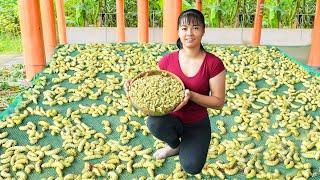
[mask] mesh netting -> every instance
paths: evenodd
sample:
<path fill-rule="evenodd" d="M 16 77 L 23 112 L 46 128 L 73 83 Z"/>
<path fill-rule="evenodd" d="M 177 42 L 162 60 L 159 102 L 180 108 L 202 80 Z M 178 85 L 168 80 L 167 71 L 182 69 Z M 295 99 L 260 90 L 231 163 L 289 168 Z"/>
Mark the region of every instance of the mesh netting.
<path fill-rule="evenodd" d="M 52 149 L 57 148 L 63 149 L 58 155 L 65 158 L 69 156 L 64 145 L 65 140 L 59 135 L 65 131 L 64 126 L 60 127 L 58 135 L 52 135 L 50 130 L 44 130 L 38 122 L 43 121 L 55 126 L 55 118 L 44 115 L 32 115 L 29 109 L 35 110 L 37 106 L 47 112 L 54 109 L 65 118 L 69 109 L 74 112 L 80 109 L 79 104 L 88 107 L 92 105 L 105 105 L 102 115 L 95 115 L 87 113 L 80 113 L 82 122 L 97 132 L 106 133 L 102 121 L 109 120 L 112 134 L 105 134 L 104 142 L 111 142 L 116 141 L 124 147 L 129 146 L 136 146 L 142 144 L 144 149 L 149 148 L 156 149 L 154 144 L 160 144 L 150 135 L 143 135 L 143 128 L 137 128 L 129 122 L 134 121 L 145 127 L 144 117 L 139 111 L 132 109 L 130 103 L 126 104 L 122 85 L 124 80 L 130 78 L 143 71 L 155 68 L 156 63 L 161 56 L 175 50 L 173 45 L 152 44 L 144 45 L 132 43 L 134 44 L 111 44 L 67 45 L 58 47 L 52 60 L 45 70 L 33 78 L 32 82 L 34 87 L 27 90 L 18 96 L 8 108 L 0 114 L 0 118 L 9 123 L 12 117 L 21 114 L 26 110 L 30 113 L 20 124 L 2 128 L 0 132 L 8 132 L 7 139 L 15 140 L 18 146 L 32 145 L 26 132 L 19 130 L 19 127 L 24 126 L 31 122 L 35 124 L 38 132 L 43 132 L 44 136 L 35 144 L 42 146 L 51 145 Z M 256 60 L 263 58 L 268 60 L 264 61 L 277 66 L 266 65 L 262 67 L 267 71 L 280 71 L 283 64 L 292 64 L 287 67 L 296 67 L 296 73 L 304 75 L 305 81 L 297 79 L 294 85 L 295 92 L 307 92 L 306 82 L 316 90 L 320 91 L 319 73 L 288 56 L 275 47 L 216 46 L 212 45 L 205 45 L 207 50 L 221 57 L 228 71 L 228 84 L 227 91 L 235 95 L 227 95 L 227 102 L 222 110 L 210 110 L 212 132 L 219 134 L 221 130 L 216 125 L 217 120 L 222 120 L 225 124 L 226 134 L 221 134 L 220 142 L 239 138 L 239 134 L 246 131 L 230 132 L 231 128 L 236 125 L 235 118 L 241 114 L 238 109 L 241 105 L 233 107 L 232 102 L 236 104 L 236 94 L 240 95 L 256 96 L 248 91 L 251 85 L 248 81 L 249 76 L 241 75 L 248 73 L 244 68 L 233 72 L 228 69 L 239 67 L 241 63 L 248 67 L 257 66 L 256 70 L 249 73 L 259 74 L 257 63 L 243 61 L 253 55 Z M 261 146 L 267 149 L 266 142 L 270 137 L 279 134 L 279 128 L 270 128 L 273 124 L 278 123 L 276 119 L 281 109 L 276 100 L 271 98 L 271 102 L 274 102 L 274 110 L 268 118 L 270 132 L 260 131 L 261 140 L 254 139 L 240 143 L 244 145 L 254 143 L 256 147 Z M 84 152 L 78 152 L 70 166 L 63 169 L 63 175 L 72 174 L 81 175 L 84 168 Z M 45 97 L 44 92 L 53 91 L 57 86 L 66 88 L 66 92 L 62 94 L 68 102 L 61 98 L 61 105 L 57 104 L 48 105 L 49 100 Z M 89 93 L 78 101 L 70 102 L 74 95 L 70 89 L 76 89 L 85 84 L 98 83 L 97 78 L 104 86 L 93 85 Z M 155 174 L 173 174 L 179 159 L 171 157 L 166 160 L 162 166 L 154 169 Z M 127 179 L 138 178 L 142 176 L 149 177 L 148 167 L 135 168 L 131 174 L 125 168 L 120 175 L 120 179 Z M 295 168 L 286 169 L 282 161 L 277 166 L 264 166 L 264 171 L 272 173 L 277 169 L 282 175 L 295 174 L 300 170 Z M 299 153 L 301 143 L 314 126 L 311 122 L 310 129 L 298 128 L 300 135 L 296 137 L 292 135 L 286 138 L 295 143 Z M 55 167 L 43 168 L 42 173 L 32 172 L 27 176 L 32 179 L 47 178 L 51 176 L 58 177 Z M 274 91 L 274 95 L 289 97 L 287 93 L 289 87 L 278 79 L 276 74 L 270 73 L 271 79 L 279 85 Z M 317 179 L 320 165 L 319 161 L 313 158 L 308 159 L 300 156 L 303 163 L 312 163 L 312 177 Z M 121 150 L 116 151 L 105 154 L 100 158 L 85 161 L 93 165 L 106 161 L 114 154 L 121 155 Z M 227 162 L 226 153 L 215 156 L 208 155 L 206 168 L 218 161 Z M 135 136 L 126 142 L 121 142 L 122 131 L 116 129 L 125 124 L 129 133 L 135 132 Z M 263 77 L 251 80 L 258 90 L 272 88 Z M 315 119 L 320 116 L 319 105 L 316 109 L 304 111 Z M 242 169 L 235 176 L 226 176 L 226 178 L 246 178 Z M 295 79 L 295 73 L 289 73 L 293 69 L 281 69 L 286 71 L 284 75 Z M 248 106 L 247 111 L 252 114 L 259 113 L 259 109 Z M 201 177 L 206 179 L 215 178 L 209 173 L 203 172 Z M 40 93 L 36 96 L 37 104 L 32 101 L 32 95 L 36 94 L 33 89 L 37 89 Z M 127 123 L 119 121 L 129 113 L 131 118 Z M 138 162 L 145 157 L 137 155 L 133 159 L 134 163 Z M 230 88 L 229 85 L 234 83 L 238 80 L 242 82 L 234 88 Z M 74 127 L 77 123 L 73 118 L 66 118 Z M 41 162 L 48 162 L 52 157 L 45 155 Z M 71 77 L 82 77 L 75 83 L 71 83 Z M 86 141 L 93 144 L 97 138 L 91 137 Z M 2 154 L 9 150 L 1 145 L 0 152 Z M 199 178 L 199 176 L 184 175 L 184 178 Z M 16 176 L 11 164 L 10 169 L 11 176 Z M 313 96 L 315 102 L 320 102 L 319 96 Z M 293 112 L 299 109 L 289 106 L 289 110 Z M 249 160 L 255 155 L 247 155 L 245 159 Z M 255 102 L 259 106 L 265 106 L 261 103 Z M 93 178 L 105 178 L 97 175 Z M 263 161 L 263 154 L 258 157 Z M 127 165 L 125 160 L 120 163 Z M 90 98 L 89 95 L 97 96 Z M 212 143 L 210 149 L 214 148 Z M 98 88 L 102 88 L 101 93 Z M 299 108 L 304 106 L 299 104 Z M 25 103 L 26 107 L 21 106 Z M 116 111 L 114 115 L 112 110 Z M 5 164 L 1 162 L 0 166 Z M 45 85 L 41 86 L 44 81 Z M 77 151 L 77 147 L 73 148 Z"/>

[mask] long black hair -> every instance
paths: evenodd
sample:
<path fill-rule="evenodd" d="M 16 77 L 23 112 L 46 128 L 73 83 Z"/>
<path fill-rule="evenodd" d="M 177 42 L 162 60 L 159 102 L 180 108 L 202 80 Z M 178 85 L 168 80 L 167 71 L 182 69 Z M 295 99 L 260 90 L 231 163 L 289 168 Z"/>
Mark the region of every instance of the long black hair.
<path fill-rule="evenodd" d="M 185 23 L 189 24 L 191 23 L 203 26 L 203 28 L 205 28 L 205 24 L 204 15 L 199 11 L 195 9 L 184 10 L 179 16 L 178 21 L 178 27 L 177 27 L 179 30 L 180 25 Z M 179 49 L 183 49 L 183 46 L 181 41 L 179 37 L 176 43 L 176 44 Z M 200 49 L 204 51 L 206 51 L 205 50 L 202 44 L 200 44 Z"/>

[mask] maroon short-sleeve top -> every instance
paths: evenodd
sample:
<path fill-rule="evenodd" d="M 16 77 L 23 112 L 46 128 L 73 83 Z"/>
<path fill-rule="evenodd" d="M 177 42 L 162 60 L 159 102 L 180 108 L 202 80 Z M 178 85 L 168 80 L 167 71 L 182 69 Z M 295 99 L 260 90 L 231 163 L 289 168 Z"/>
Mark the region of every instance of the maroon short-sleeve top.
<path fill-rule="evenodd" d="M 171 53 L 164 56 L 158 63 L 159 69 L 166 70 L 173 73 L 179 77 L 183 81 L 185 88 L 198 93 L 205 95 L 209 95 L 210 90 L 209 83 L 209 79 L 215 76 L 221 72 L 225 69 L 224 65 L 221 59 L 211 53 L 207 52 L 200 68 L 196 75 L 189 77 L 184 74 L 180 66 L 179 59 L 179 50 Z M 193 123 L 205 119 L 208 115 L 207 108 L 199 105 L 191 101 L 189 101 L 185 106 L 178 111 L 170 113 L 172 115 L 180 119 L 184 123 Z"/>

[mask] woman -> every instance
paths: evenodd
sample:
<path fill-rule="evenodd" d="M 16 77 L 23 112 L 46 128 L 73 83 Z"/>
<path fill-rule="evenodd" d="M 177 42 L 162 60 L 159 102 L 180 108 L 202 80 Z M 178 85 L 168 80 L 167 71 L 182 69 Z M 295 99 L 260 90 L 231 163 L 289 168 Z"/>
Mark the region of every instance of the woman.
<path fill-rule="evenodd" d="M 183 82 L 186 88 L 184 100 L 173 112 L 163 116 L 148 116 L 147 125 L 151 133 L 157 138 L 167 143 L 167 147 L 157 150 L 154 154 L 155 159 L 162 159 L 179 154 L 180 163 L 185 171 L 190 174 L 196 174 L 200 173 L 205 163 L 211 138 L 211 129 L 208 115 L 207 108 L 222 109 L 225 99 L 225 82 L 226 74 L 224 66 L 221 60 L 213 54 L 206 52 L 201 43 L 202 38 L 205 32 L 205 23 L 203 14 L 199 11 L 194 9 L 190 9 L 181 13 L 178 19 L 178 33 L 179 37 L 177 44 L 179 51 L 173 52 L 165 56 L 159 61 L 158 65 L 160 69 L 169 71 L 177 75 Z M 127 82 L 124 89 L 129 88 Z"/>

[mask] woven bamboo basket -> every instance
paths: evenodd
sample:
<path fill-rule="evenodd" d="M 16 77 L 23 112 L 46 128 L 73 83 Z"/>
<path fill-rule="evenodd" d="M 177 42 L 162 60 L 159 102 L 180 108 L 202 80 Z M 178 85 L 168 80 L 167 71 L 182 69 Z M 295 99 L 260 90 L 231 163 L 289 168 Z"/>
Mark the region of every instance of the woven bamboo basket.
<path fill-rule="evenodd" d="M 139 74 L 132 79 L 131 84 L 136 80 L 140 78 L 147 77 L 145 76 L 159 75 L 163 73 L 164 72 L 168 75 L 175 78 L 179 83 L 182 87 L 183 91 L 185 89 L 184 85 L 182 81 L 179 77 L 172 73 L 168 71 L 162 70 L 152 70 L 144 72 L 143 72 Z M 129 96 L 129 97 L 131 101 L 133 106 L 138 109 L 141 110 L 144 114 L 152 116 L 161 116 L 169 113 L 173 111 L 179 104 L 176 104 L 175 107 L 168 108 L 168 110 L 163 112 L 152 111 L 149 109 L 143 108 L 136 102 L 135 102 L 134 98 L 133 98 Z"/>

